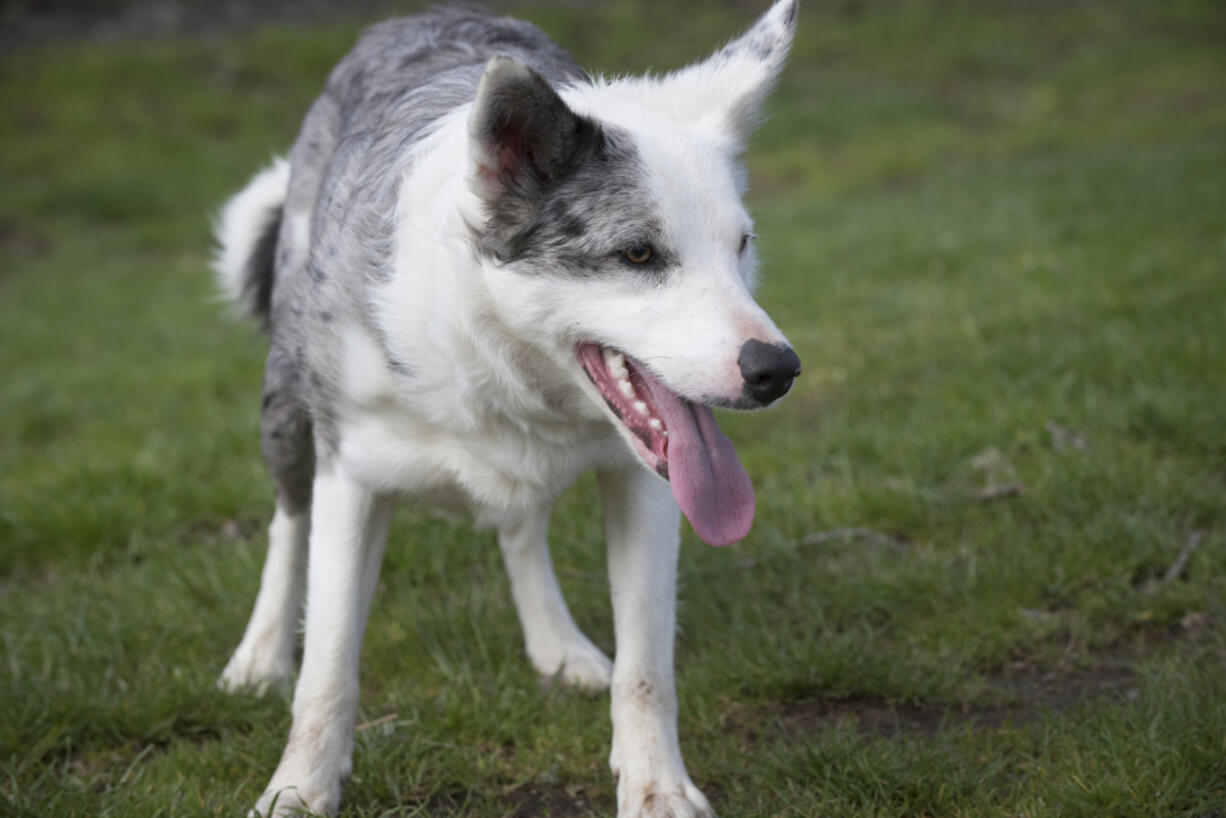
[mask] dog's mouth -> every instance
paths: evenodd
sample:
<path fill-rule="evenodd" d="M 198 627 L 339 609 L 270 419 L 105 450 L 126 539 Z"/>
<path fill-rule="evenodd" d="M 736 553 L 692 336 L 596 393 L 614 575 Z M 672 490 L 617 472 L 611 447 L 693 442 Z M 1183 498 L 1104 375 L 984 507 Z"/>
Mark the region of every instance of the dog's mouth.
<path fill-rule="evenodd" d="M 582 367 L 623 429 L 635 452 L 654 471 L 669 482 L 676 501 L 698 535 L 709 544 L 719 546 L 737 542 L 747 535 L 756 512 L 753 486 L 732 445 L 719 428 L 710 407 L 687 400 L 669 389 L 643 366 L 614 348 L 587 343 L 580 345 L 577 352 Z"/>

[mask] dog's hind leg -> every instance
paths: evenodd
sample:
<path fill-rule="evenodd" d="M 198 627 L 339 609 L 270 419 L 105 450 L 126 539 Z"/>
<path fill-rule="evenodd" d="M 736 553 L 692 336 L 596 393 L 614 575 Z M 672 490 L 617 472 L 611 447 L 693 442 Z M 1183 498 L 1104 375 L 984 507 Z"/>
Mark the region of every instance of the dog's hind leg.
<path fill-rule="evenodd" d="M 295 513 L 279 502 L 269 529 L 269 547 L 254 608 L 242 640 L 225 667 L 219 682 L 223 688 L 231 691 L 250 690 L 261 693 L 270 686 L 287 682 L 293 671 L 294 640 L 302 596 L 307 538 L 309 527 L 307 510 L 302 509 Z"/>
<path fill-rule="evenodd" d="M 294 395 L 295 371 L 274 347 L 266 367 L 262 415 L 262 443 L 265 459 L 276 485 L 276 508 L 269 530 L 269 546 L 254 609 L 243 637 L 223 672 L 219 683 L 224 689 L 264 691 L 267 687 L 287 682 L 293 672 L 293 654 L 304 589 L 314 455 L 312 429 L 309 417 Z"/>
<path fill-rule="evenodd" d="M 306 622 L 302 667 L 293 700 L 291 730 L 282 758 L 255 810 L 261 815 L 293 816 L 303 812 L 331 814 L 339 804 L 342 780 L 352 771 L 352 752 L 359 697 L 359 654 L 394 508 L 393 498 L 376 494 L 335 464 L 321 466 L 313 485 L 307 590 Z"/>
<path fill-rule="evenodd" d="M 612 663 L 579 629 L 572 618 L 557 582 L 549 552 L 547 537 L 551 506 L 546 505 L 520 514 L 499 527 L 499 541 L 510 580 L 513 597 L 524 634 L 526 650 L 536 670 L 547 679 L 558 679 L 566 684 L 590 691 L 607 690 L 611 679 Z"/>
<path fill-rule="evenodd" d="M 705 796 L 694 786 L 684 766 L 679 745 L 674 667 L 675 605 L 680 513 L 667 485 L 642 469 L 636 468 L 598 474 L 605 519 L 609 572 L 615 624 L 616 652 L 611 694 L 613 737 L 609 764 L 617 778 L 618 818 L 711 818 L 713 814 Z"/>

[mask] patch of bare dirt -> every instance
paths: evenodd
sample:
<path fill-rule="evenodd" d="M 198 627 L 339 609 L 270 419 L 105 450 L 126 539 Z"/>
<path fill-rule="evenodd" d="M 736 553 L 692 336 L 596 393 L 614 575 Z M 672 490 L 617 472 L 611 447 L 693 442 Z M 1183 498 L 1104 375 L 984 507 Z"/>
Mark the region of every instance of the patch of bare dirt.
<path fill-rule="evenodd" d="M 36 257 L 45 255 L 51 251 L 52 247 L 51 241 L 43 234 L 27 226 L 5 219 L 0 219 L 0 256 L 17 257 Z"/>
<path fill-rule="evenodd" d="M 494 794 L 477 796 L 485 804 L 495 804 L 501 818 L 596 818 L 611 814 L 616 807 L 608 797 L 590 797 L 582 784 L 565 785 L 547 775 L 530 784 L 505 786 Z M 431 793 L 420 800 L 406 798 L 400 805 L 406 814 L 439 815 L 468 814 L 464 811 L 473 807 L 473 792 L 458 788 Z"/>
<path fill-rule="evenodd" d="M 1023 726 L 1039 721 L 1046 714 L 1062 712 L 1096 699 L 1128 700 L 1138 696 L 1135 672 L 1125 663 L 1107 662 L 1091 668 L 1062 672 L 1045 672 L 1029 667 L 1006 671 L 990 678 L 985 689 L 973 699 L 953 704 L 898 702 L 872 697 L 856 697 L 843 699 L 801 698 L 755 706 L 733 716 L 734 723 L 739 722 L 739 731 L 748 744 L 805 739 L 841 724 L 863 735 L 890 738 L 903 734 L 930 736 L 957 729 L 993 730 L 1008 726 Z"/>
<path fill-rule="evenodd" d="M 504 814 L 504 818 L 540 818 L 545 815 L 554 818 L 596 818 L 607 813 L 607 809 L 599 809 L 591 803 L 583 787 L 579 784 L 568 787 L 541 785 L 534 785 L 516 789 L 506 795 L 507 810 Z"/>

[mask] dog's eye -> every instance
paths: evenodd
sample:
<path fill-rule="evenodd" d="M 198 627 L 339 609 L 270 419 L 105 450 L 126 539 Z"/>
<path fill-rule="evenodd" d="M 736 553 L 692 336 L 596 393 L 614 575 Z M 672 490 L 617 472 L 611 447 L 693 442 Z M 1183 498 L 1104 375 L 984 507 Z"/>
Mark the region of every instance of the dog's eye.
<path fill-rule="evenodd" d="M 738 254 L 743 254 L 746 250 L 751 239 L 757 238 L 755 233 L 748 232 L 743 235 L 739 245 Z"/>
<path fill-rule="evenodd" d="M 637 244 L 627 249 L 623 252 L 623 256 L 630 262 L 634 264 L 645 264 L 651 261 L 654 257 L 654 250 L 649 244 Z"/>

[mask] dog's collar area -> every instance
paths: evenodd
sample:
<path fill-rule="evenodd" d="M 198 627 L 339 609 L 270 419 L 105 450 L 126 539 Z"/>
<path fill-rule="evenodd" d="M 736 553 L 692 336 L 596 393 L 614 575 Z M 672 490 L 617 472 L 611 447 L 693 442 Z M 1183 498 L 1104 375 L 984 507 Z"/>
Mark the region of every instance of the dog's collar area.
<path fill-rule="evenodd" d="M 613 348 L 589 343 L 580 346 L 578 356 L 586 373 L 611 411 L 635 438 L 635 448 L 640 457 L 662 477 L 668 479 L 668 430 L 641 373 L 623 353 Z"/>

